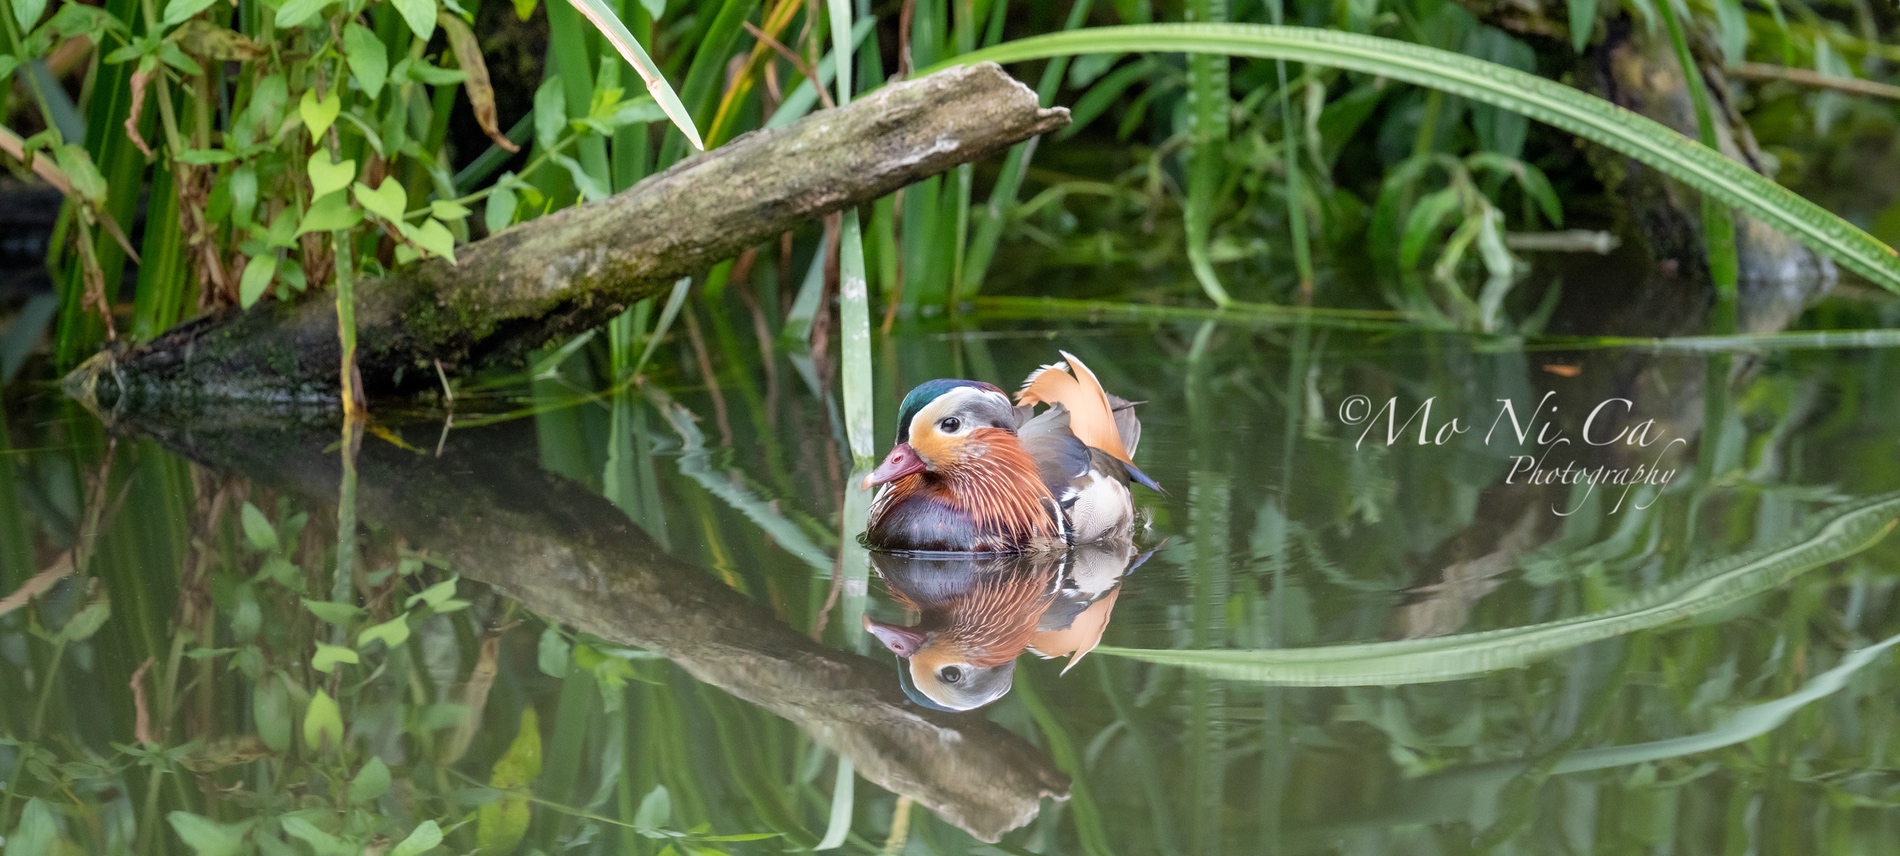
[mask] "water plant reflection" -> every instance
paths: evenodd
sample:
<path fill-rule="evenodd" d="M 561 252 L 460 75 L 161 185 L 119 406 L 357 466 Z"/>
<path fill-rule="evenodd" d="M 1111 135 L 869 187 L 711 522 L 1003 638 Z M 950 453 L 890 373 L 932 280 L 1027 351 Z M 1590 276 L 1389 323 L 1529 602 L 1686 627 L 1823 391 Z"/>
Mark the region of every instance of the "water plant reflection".
<path fill-rule="evenodd" d="M 1007 694 L 1013 685 L 1016 659 L 1027 650 L 1044 658 L 1069 657 L 1064 673 L 1097 645 L 1109 622 L 1124 577 L 1146 559 L 1131 544 L 1082 546 L 1061 554 L 872 554 L 872 562 L 898 605 L 921 614 L 918 624 L 907 626 L 864 617 L 863 625 L 899 658 L 900 684 L 912 701 L 936 710 L 965 711 L 985 706 Z"/>

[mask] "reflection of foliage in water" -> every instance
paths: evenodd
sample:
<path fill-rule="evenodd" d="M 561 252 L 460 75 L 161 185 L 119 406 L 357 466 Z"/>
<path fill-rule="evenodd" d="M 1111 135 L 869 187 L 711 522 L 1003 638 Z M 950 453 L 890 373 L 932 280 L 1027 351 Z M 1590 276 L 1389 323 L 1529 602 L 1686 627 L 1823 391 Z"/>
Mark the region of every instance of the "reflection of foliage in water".
<path fill-rule="evenodd" d="M 833 823 L 836 765 L 798 729 L 643 652 L 546 624 L 367 520 L 354 602 L 327 606 L 335 531 L 318 510 L 186 463 L 147 441 L 106 442 L 88 422 L 10 410 L 11 442 L 45 451 L 6 455 L 1 588 L 10 593 L 72 544 L 87 574 L 0 618 L 0 693 L 33 704 L 0 706 L 10 842 L 51 826 L 92 853 L 121 840 L 137 852 L 186 852 L 181 826 L 213 839 L 233 823 L 307 853 L 334 837 L 396 845 L 435 826 L 461 851 L 526 808 L 523 847 L 580 852 L 813 845 Z M 1519 670 L 1429 687 L 1289 688 L 1230 683 L 1096 654 L 1060 681 L 1046 664 L 1025 663 L 995 718 L 1032 738 L 1078 779 L 1073 798 L 1007 841 L 1034 852 L 1225 852 L 1246 841 L 1276 840 L 1293 852 L 1473 851 L 1472 842 L 1531 853 L 1567 846 L 1619 851 L 1666 843 L 1696 854 L 1750 834 L 1791 842 L 1881 841 L 1896 782 L 1873 748 L 1900 726 L 1879 691 L 1892 676 L 1891 657 L 1868 664 L 1844 689 L 1796 709 L 1784 725 L 1738 746 L 1590 772 L 1564 773 L 1564 758 L 1714 729 L 1748 707 L 1795 695 L 1850 650 L 1892 634 L 1890 542 L 1682 628 L 1631 633 Z M 1357 450 L 1324 406 L 1349 392 L 1439 397 L 1450 412 L 1488 412 L 1496 397 L 1534 398 L 1539 356 L 1469 353 L 1453 346 L 1159 323 L 1140 342 L 1175 361 L 1133 364 L 1122 339 L 1077 334 L 1072 350 L 1145 405 L 1149 454 L 1172 495 L 1151 505 L 1167 547 L 1129 581 L 1110 640 L 1125 647 L 1284 648 L 1382 639 L 1408 588 L 1441 582 L 1438 547 L 1472 525 L 1504 462 L 1475 445 Z M 827 608 L 833 582 L 808 559 L 840 544 L 835 505 L 848 475 L 825 404 L 767 383 L 716 316 L 707 325 L 730 418 L 720 430 L 705 377 L 666 379 L 679 400 L 621 394 L 535 416 L 545 466 L 601 491 L 678 556 L 707 568 L 790 624 L 848 646 L 852 627 Z M 1645 509 L 1578 514 L 1486 587 L 1469 588 L 1459 632 L 1533 625 L 1623 604 L 1703 562 L 1775 542 L 1839 501 L 1894 485 L 1894 395 L 1876 381 L 1892 362 L 1881 351 L 1772 354 L 1720 420 L 1720 454 Z M 1044 356 L 1045 342 L 961 337 L 887 352 L 885 400 L 924 376 L 1003 377 Z M 964 834 L 860 782 L 847 803 L 848 849 L 877 850 L 902 816 L 910 852 L 964 852 Z M 562 382 L 589 391 L 606 354 L 591 350 L 561 368 Z M 140 743 L 132 674 L 150 656 L 143 678 L 149 747 Z M 1680 390 L 1699 358 L 1662 360 Z M 779 835 L 764 843 L 708 842 L 706 835 Z M 1504 786 L 1471 784 L 1511 764 Z M 437 426 L 405 432 L 426 451 Z M 1615 362 L 1583 360 L 1585 376 Z"/>

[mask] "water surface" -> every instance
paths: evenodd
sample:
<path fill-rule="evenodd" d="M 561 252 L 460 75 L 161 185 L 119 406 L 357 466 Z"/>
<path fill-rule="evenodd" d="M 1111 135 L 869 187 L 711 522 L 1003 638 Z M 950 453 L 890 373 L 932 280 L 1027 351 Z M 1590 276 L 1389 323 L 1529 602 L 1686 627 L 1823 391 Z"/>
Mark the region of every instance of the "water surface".
<path fill-rule="evenodd" d="M 855 541 L 869 496 L 857 491 L 827 360 L 762 352 L 741 315 L 697 322 L 639 384 L 608 381 L 610 354 L 584 349 L 536 380 L 462 389 L 453 402 L 385 404 L 352 458 L 333 423 L 241 409 L 170 421 L 91 415 L 44 386 L 9 390 L 0 496 L 0 592 L 41 591 L 0 610 L 0 776 L 10 841 L 65 839 L 69 852 L 192 853 L 188 840 L 266 852 L 352 852 L 401 842 L 428 820 L 447 832 L 446 852 L 777 852 L 821 846 L 903 853 L 1876 853 L 1900 839 L 1895 657 L 1876 646 L 1900 633 L 1893 597 L 1900 541 L 1878 540 L 1900 513 L 1900 368 L 1890 350 L 1551 351 L 1500 340 L 1172 321 L 1122 324 L 962 319 L 955 328 L 901 326 L 878 345 L 878 441 L 886 443 L 902 392 L 932 376 L 974 377 L 1009 387 L 1064 347 L 1088 362 L 1111 391 L 1145 403 L 1138 461 L 1168 492 L 1141 493 L 1140 564 L 1074 609 L 1112 597 L 1096 651 L 1046 660 L 1024 651 L 994 702 L 969 713 L 929 710 L 903 692 L 897 659 L 860 623 L 918 624 Z M 1037 619 L 1047 599 L 1012 609 Z"/>

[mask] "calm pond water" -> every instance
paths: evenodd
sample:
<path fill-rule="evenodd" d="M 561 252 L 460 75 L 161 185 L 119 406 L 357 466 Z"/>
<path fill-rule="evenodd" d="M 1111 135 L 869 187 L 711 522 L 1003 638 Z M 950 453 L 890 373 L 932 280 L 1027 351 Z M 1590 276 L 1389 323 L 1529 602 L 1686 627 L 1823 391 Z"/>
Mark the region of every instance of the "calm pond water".
<path fill-rule="evenodd" d="M 1064 347 L 1140 408 L 1145 430 L 1137 460 L 1168 492 L 1136 494 L 1149 525 L 1128 553 L 934 567 L 865 553 L 855 542 L 870 495 L 857 491 L 829 376 L 803 355 L 762 359 L 747 318 L 703 316 L 634 384 L 609 384 L 606 349 L 583 349 L 530 383 L 464 388 L 452 404 L 384 405 L 349 468 L 337 427 L 280 413 L 214 412 L 189 423 L 125 420 L 113 431 L 47 386 L 10 389 L 0 473 L 0 593 L 41 592 L 0 602 L 0 812 L 10 853 L 422 853 L 443 833 L 442 852 L 757 853 L 838 846 L 855 853 L 1811 854 L 1890 853 L 1900 838 L 1900 672 L 1894 654 L 1900 538 L 1881 539 L 1900 511 L 1900 362 L 1893 350 L 1548 351 L 1497 340 L 1174 321 L 1143 323 L 963 319 L 957 327 L 899 327 L 877 352 L 880 454 L 904 390 L 934 376 L 982 378 L 1009 388 Z M 895 626 L 999 625 L 1022 656 L 987 673 L 978 711 L 937 712 L 908 700 L 895 657 L 861 628 L 864 616 Z M 1833 324 L 1892 327 L 1892 306 L 1831 307 Z M 1727 394 L 1710 395 L 1707 376 L 1736 378 Z"/>

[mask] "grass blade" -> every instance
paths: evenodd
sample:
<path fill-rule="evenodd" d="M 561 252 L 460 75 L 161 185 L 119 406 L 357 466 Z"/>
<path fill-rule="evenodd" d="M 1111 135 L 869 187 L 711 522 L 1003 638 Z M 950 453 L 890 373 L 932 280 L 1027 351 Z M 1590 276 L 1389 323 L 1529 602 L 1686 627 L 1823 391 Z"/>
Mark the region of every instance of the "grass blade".
<path fill-rule="evenodd" d="M 1100 28 L 1026 38 L 955 58 L 955 63 L 1007 62 L 1100 52 L 1204 52 L 1301 62 L 1388 77 L 1520 113 L 1618 151 L 1785 232 L 1811 248 L 1886 289 L 1900 293 L 1900 260 L 1894 250 L 1844 219 L 1713 150 L 1690 141 L 1665 126 L 1610 103 L 1545 78 L 1451 52 L 1383 38 L 1313 28 L 1231 24 L 1158 24 Z"/>
<path fill-rule="evenodd" d="M 684 277 L 677 281 L 669 297 L 655 328 L 649 337 L 645 348 L 633 367 L 632 373 L 637 376 L 655 351 L 675 320 L 693 281 L 691 277 Z"/>
<path fill-rule="evenodd" d="M 604 0 L 570 0 L 574 7 L 586 17 L 634 68 L 646 83 L 648 92 L 696 150 L 704 150 L 704 145 L 691 117 L 679 97 L 641 46 Z"/>
<path fill-rule="evenodd" d="M 1302 686 L 1388 686 L 1454 680 L 1525 665 L 1557 652 L 1631 632 L 1658 627 L 1683 618 L 1726 606 L 1786 584 L 1798 575 L 1870 548 L 1892 530 L 1900 513 L 1900 494 L 1887 494 L 1842 507 L 1803 534 L 1756 555 L 1714 561 L 1621 606 L 1590 615 L 1522 627 L 1425 639 L 1271 650 L 1166 650 L 1098 648 L 1096 652 L 1193 669 L 1227 679 Z"/>

